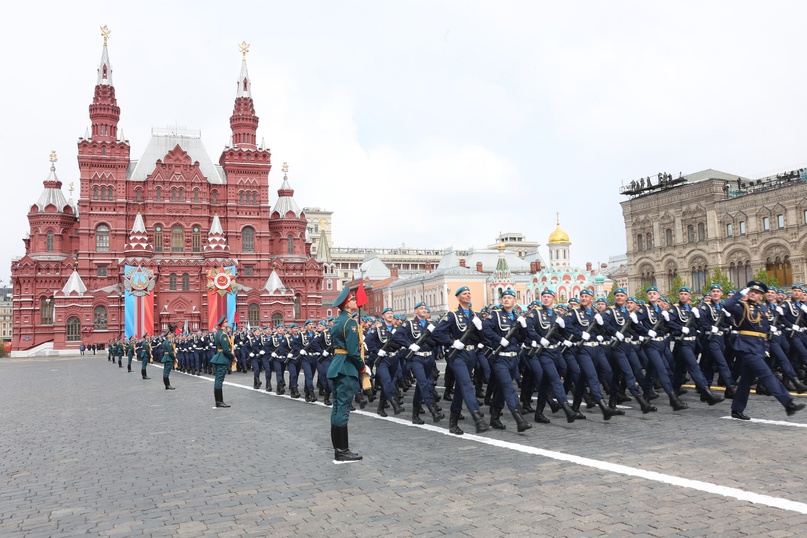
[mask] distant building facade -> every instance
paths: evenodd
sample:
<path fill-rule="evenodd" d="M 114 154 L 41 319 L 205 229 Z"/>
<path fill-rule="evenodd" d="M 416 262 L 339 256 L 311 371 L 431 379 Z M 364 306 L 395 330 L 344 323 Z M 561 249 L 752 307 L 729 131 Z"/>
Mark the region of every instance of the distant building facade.
<path fill-rule="evenodd" d="M 802 169 L 754 180 L 713 170 L 708 170 L 666 181 L 659 174 L 659 182 L 648 189 L 646 182 L 641 188 L 633 184 L 621 192 L 631 198 L 622 202 L 627 244 L 628 287 L 632 292 L 647 284 L 654 284 L 665 290 L 670 290 L 674 277 L 679 276 L 696 292 L 700 292 L 709 274 L 718 266 L 739 289 L 760 269 L 764 269 L 782 285 L 806 281 L 807 273 L 807 170 Z"/>

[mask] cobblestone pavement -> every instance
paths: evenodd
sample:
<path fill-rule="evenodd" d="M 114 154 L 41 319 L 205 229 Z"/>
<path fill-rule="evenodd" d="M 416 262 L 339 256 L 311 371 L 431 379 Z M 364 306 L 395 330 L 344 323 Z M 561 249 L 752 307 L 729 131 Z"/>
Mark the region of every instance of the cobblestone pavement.
<path fill-rule="evenodd" d="M 231 409 L 214 409 L 211 378 L 172 373 L 173 392 L 163 390 L 160 368 L 150 367 L 151 380 L 140 380 L 138 362 L 130 375 L 101 356 L 1 360 L 0 533 L 3 537 L 92 535 L 107 536 L 380 536 L 687 536 L 806 536 L 807 530 L 804 459 L 807 413 L 789 418 L 771 397 L 752 396 L 746 413 L 772 422 L 728 420 L 729 403 L 709 407 L 696 401 L 692 391 L 683 397 L 692 408 L 675 414 L 661 402 L 659 412 L 643 416 L 636 408 L 606 423 L 592 409 L 587 420 L 568 425 L 559 415 L 523 434 L 517 434 L 511 417 L 505 416 L 506 430 L 458 437 L 447 434 L 447 421 L 417 427 L 408 422 L 412 390 L 407 393 L 407 414 L 381 419 L 370 408 L 350 415 L 351 448 L 365 455 L 361 463 L 334 466 L 329 430 L 329 408 L 253 390 L 251 374 L 229 375 L 223 394 Z M 472 431 L 469 419 L 460 423 Z"/>

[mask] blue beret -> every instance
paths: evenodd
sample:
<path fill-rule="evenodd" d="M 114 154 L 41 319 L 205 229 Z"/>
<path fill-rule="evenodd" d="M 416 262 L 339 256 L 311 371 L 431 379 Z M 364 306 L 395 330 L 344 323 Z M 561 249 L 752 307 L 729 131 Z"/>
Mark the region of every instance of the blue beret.
<path fill-rule="evenodd" d="M 338 297 L 333 301 L 332 306 L 338 308 L 342 306 L 347 302 L 351 295 L 349 287 L 343 287 Z"/>
<path fill-rule="evenodd" d="M 467 286 L 462 286 L 455 292 L 455 296 L 457 296 L 462 293 L 466 291 L 470 291 L 470 288 Z"/>
<path fill-rule="evenodd" d="M 515 297 L 516 295 L 513 289 L 505 289 L 501 294 L 502 297 L 506 296 L 510 296 Z"/>
<path fill-rule="evenodd" d="M 422 302 L 418 302 L 414 307 L 414 309 L 417 309 L 421 307 L 425 307 L 426 306 L 425 302 L 421 301 Z"/>
<path fill-rule="evenodd" d="M 332 317 L 329 317 L 327 321 L 330 322 L 334 321 L 335 317 L 331 316 Z"/>
<path fill-rule="evenodd" d="M 393 312 L 393 309 L 389 307 L 387 307 L 383 309 L 381 313 L 382 315 L 388 312 Z"/>
<path fill-rule="evenodd" d="M 310 323 L 315 323 L 315 320 L 311 319 L 307 319 L 305 322 L 305 325 L 308 325 Z"/>
<path fill-rule="evenodd" d="M 593 297 L 594 295 L 592 291 L 586 288 L 582 290 L 581 289 L 580 295 L 588 295 Z"/>
<path fill-rule="evenodd" d="M 602 302 L 607 304 L 607 300 L 603 297 L 601 297 L 596 300 L 597 304 L 598 303 Z"/>
<path fill-rule="evenodd" d="M 568 302 L 571 304 L 572 303 L 578 303 L 580 302 L 578 298 L 575 297 L 571 297 Z"/>
<path fill-rule="evenodd" d="M 711 285 L 710 290 L 718 289 L 719 290 L 723 291 L 723 289 L 721 285 L 716 283 Z"/>
<path fill-rule="evenodd" d="M 798 289 L 803 291 L 803 287 L 801 285 L 797 284 L 793 284 L 791 287 L 791 290 Z"/>
<path fill-rule="evenodd" d="M 659 292 L 659 291 L 658 287 L 654 286 L 650 286 L 646 289 L 646 293 L 649 292 L 653 291 L 655 292 Z"/>
<path fill-rule="evenodd" d="M 480 311 L 480 312 L 484 312 L 489 313 L 489 308 L 486 306 L 484 306 Z"/>
<path fill-rule="evenodd" d="M 327 326 L 327 322 L 323 320 L 322 320 L 317 323 L 318 325 Z"/>
<path fill-rule="evenodd" d="M 555 295 L 555 294 L 552 290 L 548 289 L 545 289 L 541 291 L 540 295 L 550 295 L 554 297 Z"/>
<path fill-rule="evenodd" d="M 685 286 L 682 287 L 678 289 L 678 293 L 684 292 L 689 293 L 691 293 L 691 289 L 689 287 Z"/>
<path fill-rule="evenodd" d="M 540 303 L 538 301 L 534 300 L 530 303 L 529 302 L 528 308 L 530 308 L 534 306 L 538 306 Z"/>
<path fill-rule="evenodd" d="M 291 328 L 295 328 L 299 326 L 295 323 L 292 323 L 287 327 Z"/>
<path fill-rule="evenodd" d="M 632 302 L 636 303 L 637 301 L 635 297 L 631 296 L 629 296 L 627 300 L 628 302 Z"/>
<path fill-rule="evenodd" d="M 664 302 L 668 303 L 672 302 L 665 296 L 661 296 L 660 295 L 659 300 Z"/>
<path fill-rule="evenodd" d="M 618 287 L 614 290 L 614 294 L 621 293 L 627 295 L 627 292 L 625 288 L 621 287 Z"/>

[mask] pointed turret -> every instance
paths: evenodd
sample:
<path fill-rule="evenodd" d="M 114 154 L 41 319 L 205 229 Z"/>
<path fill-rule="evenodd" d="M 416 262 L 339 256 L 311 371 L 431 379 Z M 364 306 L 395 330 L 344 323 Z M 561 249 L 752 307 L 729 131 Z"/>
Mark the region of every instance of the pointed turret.
<path fill-rule="evenodd" d="M 72 207 L 65 198 L 61 189 L 62 185 L 56 174 L 55 162 L 57 162 L 56 152 L 51 152 L 50 157 L 51 166 L 49 175 L 43 182 L 44 189 L 36 203 L 37 212 L 43 212 L 47 206 L 53 206 L 58 213 L 73 213 Z"/>
<path fill-rule="evenodd" d="M 215 213 L 208 236 L 207 244 L 204 247 L 204 258 L 214 258 L 226 256 L 230 250 L 220 222 L 219 215 Z"/>
<path fill-rule="evenodd" d="M 272 218 L 278 217 L 282 219 L 288 217 L 297 219 L 301 218 L 302 213 L 295 201 L 293 197 L 294 191 L 290 186 L 288 179 L 288 166 L 285 162 L 283 166 L 284 175 L 282 184 L 280 188 L 277 192 L 278 196 L 275 206 L 272 211 Z M 294 216 L 292 217 L 287 214 L 291 211 Z"/>
<path fill-rule="evenodd" d="M 271 293 L 279 292 L 284 294 L 287 291 L 276 270 L 273 269 L 271 274 L 266 283 L 263 289 Z"/>
<path fill-rule="evenodd" d="M 149 257 L 153 255 L 153 247 L 150 243 L 142 215 L 138 212 L 136 216 L 134 224 L 130 233 L 128 242 L 124 245 L 124 253 L 128 256 L 132 256 Z"/>
<path fill-rule="evenodd" d="M 61 290 L 63 295 L 68 296 L 72 293 L 76 293 L 79 297 L 83 296 L 87 289 L 84 283 L 77 270 L 74 269 L 73 273 L 72 273 L 64 287 Z"/>
<path fill-rule="evenodd" d="M 105 25 L 101 30 L 104 41 L 101 60 L 98 69 L 97 81 L 93 101 L 89 108 L 92 125 L 92 141 L 117 142 L 117 135 L 118 123 L 120 116 L 120 109 L 117 105 L 115 94 L 115 89 L 112 82 L 112 70 L 108 55 L 107 42 L 111 33 Z"/>
<path fill-rule="evenodd" d="M 255 114 L 254 104 L 251 94 L 251 83 L 248 73 L 246 60 L 249 44 L 244 42 L 239 46 L 242 53 L 242 63 L 241 70 L 237 84 L 237 90 L 233 114 L 230 119 L 233 141 L 232 146 L 236 148 L 251 149 L 257 149 L 256 142 L 256 133 L 258 125 L 258 118 Z"/>
<path fill-rule="evenodd" d="M 501 293 L 505 290 L 511 290 L 515 291 L 515 284 L 512 278 L 510 269 L 505 257 L 506 247 L 501 240 L 497 247 L 499 257 L 494 271 L 488 278 L 488 283 L 490 292 L 490 296 L 497 300 L 501 297 Z"/>
<path fill-rule="evenodd" d="M 325 228 L 325 220 L 323 219 L 320 223 L 320 228 L 321 232 L 319 238 L 316 254 L 316 261 L 329 264 L 333 263 L 331 248 L 327 238 L 327 234 Z"/>

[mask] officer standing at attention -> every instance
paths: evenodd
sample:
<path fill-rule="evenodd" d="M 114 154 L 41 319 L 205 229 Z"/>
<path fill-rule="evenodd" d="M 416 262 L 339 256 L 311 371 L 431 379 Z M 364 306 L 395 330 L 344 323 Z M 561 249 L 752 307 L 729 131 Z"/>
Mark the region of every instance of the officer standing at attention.
<path fill-rule="evenodd" d="M 217 352 L 210 361 L 215 370 L 214 393 L 216 408 L 228 408 L 231 406 L 223 401 L 223 382 L 226 375 L 230 370 L 234 358 L 233 347 L 233 343 L 230 336 L 227 335 L 228 321 L 225 314 L 218 321 L 218 331 L 214 337 L 214 341 Z"/>
<path fill-rule="evenodd" d="M 174 340 L 174 334 L 170 329 L 166 336 L 166 338 L 162 345 L 163 353 L 161 361 L 164 367 L 163 374 L 163 379 L 166 390 L 175 390 L 175 388 L 171 386 L 169 377 L 174 365 L 176 357 L 176 349 L 173 342 Z"/>
<path fill-rule="evenodd" d="M 781 382 L 774 375 L 765 361 L 766 342 L 770 328 L 766 306 L 762 304 L 768 287 L 760 281 L 751 280 L 741 292 L 733 295 L 723 304 L 723 308 L 730 313 L 739 332 L 735 349 L 736 357 L 741 361 L 740 380 L 732 404 L 732 418 L 743 420 L 751 420 L 743 412 L 746 406 L 752 381 L 757 377 L 760 382 L 784 407 L 788 417 L 805 408 L 805 404 L 796 404 Z"/>
<path fill-rule="evenodd" d="M 367 370 L 360 351 L 362 345 L 358 323 L 350 316 L 358 309 L 355 298 L 348 288 L 344 287 L 332 306 L 341 310 L 331 329 L 331 333 L 334 349 L 333 359 L 326 376 L 332 381 L 334 395 L 331 417 L 331 436 L 336 462 L 349 462 L 361 460 L 363 456 L 349 451 L 348 424 L 351 399 L 355 393 L 359 375 Z"/>

